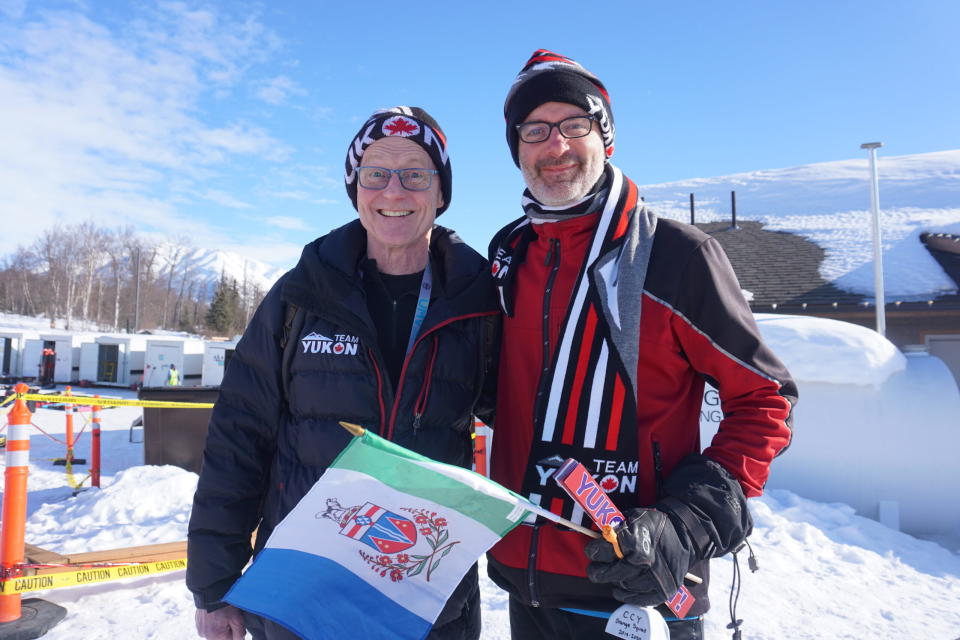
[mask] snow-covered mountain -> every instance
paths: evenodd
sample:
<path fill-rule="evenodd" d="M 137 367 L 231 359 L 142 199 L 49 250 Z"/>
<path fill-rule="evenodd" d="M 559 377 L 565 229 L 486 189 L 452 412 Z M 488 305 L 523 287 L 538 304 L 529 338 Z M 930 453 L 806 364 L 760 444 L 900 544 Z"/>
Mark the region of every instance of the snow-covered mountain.
<path fill-rule="evenodd" d="M 189 280 L 207 282 L 208 297 L 211 296 L 223 272 L 227 277 L 235 279 L 241 288 L 246 281 L 248 288 L 258 287 L 264 294 L 287 269 L 274 267 L 263 262 L 240 254 L 217 249 L 195 248 L 183 248 L 171 243 L 164 243 L 158 246 L 157 262 L 154 266 L 154 273 L 167 273 L 172 263 L 177 262 L 176 273 L 181 275 L 187 268 Z M 175 281 L 179 281 L 180 275 L 175 275 Z"/>

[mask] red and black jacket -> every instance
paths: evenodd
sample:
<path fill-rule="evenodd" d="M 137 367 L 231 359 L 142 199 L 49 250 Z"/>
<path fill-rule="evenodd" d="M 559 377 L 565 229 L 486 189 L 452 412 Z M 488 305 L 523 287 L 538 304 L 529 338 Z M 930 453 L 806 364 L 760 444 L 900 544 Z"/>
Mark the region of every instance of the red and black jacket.
<path fill-rule="evenodd" d="M 586 254 L 600 216 L 596 214 L 536 226 L 521 264 L 514 264 L 513 315 L 504 317 L 497 399 L 497 421 L 491 461 L 492 479 L 569 518 L 573 504 L 560 493 L 551 477 L 559 461 L 572 456 L 587 465 L 622 510 L 675 498 L 696 502 L 685 516 L 700 528 L 691 532 L 704 559 L 730 551 L 750 532 L 749 514 L 739 506 L 745 496 L 760 496 L 772 460 L 790 444 L 790 416 L 797 390 L 786 369 L 764 344 L 731 267 L 718 242 L 691 226 L 663 219 L 657 221 L 643 281 L 637 365 L 636 424 L 624 424 L 607 415 L 600 416 L 600 433 L 585 434 L 573 429 L 563 441 L 542 442 L 545 425 L 536 426 L 544 391 L 542 382 L 550 371 L 575 284 L 585 267 Z M 597 585 L 586 580 L 585 536 L 542 520 L 515 529 L 489 552 L 489 573 L 496 583 L 525 602 L 537 606 L 609 610 L 617 608 L 608 585 Z M 701 454 L 699 418 L 705 380 L 719 389 L 724 415 L 718 434 Z M 584 412 L 592 389 L 575 385 L 563 399 L 575 411 Z M 692 615 L 709 609 L 706 583 L 692 589 L 698 600 Z M 492 254 L 519 220 L 502 229 L 490 245 Z M 705 561 L 691 570 L 706 579 Z M 703 491 L 700 482 L 716 484 L 716 490 Z M 573 347 L 586 351 L 590 346 L 574 340 Z M 578 365 L 588 373 L 593 364 L 588 360 Z"/>

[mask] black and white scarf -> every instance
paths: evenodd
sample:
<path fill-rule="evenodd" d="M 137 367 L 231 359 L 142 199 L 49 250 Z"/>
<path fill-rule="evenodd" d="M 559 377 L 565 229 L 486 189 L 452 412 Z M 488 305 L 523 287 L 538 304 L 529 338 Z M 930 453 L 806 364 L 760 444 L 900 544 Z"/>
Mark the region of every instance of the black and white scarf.
<path fill-rule="evenodd" d="M 560 207 L 541 204 L 527 188 L 524 191 L 520 202 L 526 218 L 509 232 L 498 247 L 492 265 L 492 273 L 497 281 L 500 292 L 501 307 L 508 316 L 513 317 L 513 289 L 516 270 L 525 259 L 528 245 L 536 237 L 531 224 L 544 224 L 566 220 L 596 212 L 602 209 L 609 193 L 608 187 L 613 171 L 611 165 L 606 165 L 600 178 L 586 195 L 575 203 Z"/>
<path fill-rule="evenodd" d="M 656 225 L 656 216 L 639 202 L 637 186 L 609 163 L 599 188 L 575 206 L 584 210 L 572 215 L 581 215 L 601 210 L 601 214 L 585 260 L 586 265 L 574 286 L 572 297 L 546 381 L 549 399 L 538 405 L 532 459 L 561 452 L 572 456 L 585 449 L 607 451 L 607 459 L 637 460 L 636 428 L 621 429 L 621 425 L 636 425 L 637 372 L 642 294 Z M 533 217 L 529 215 L 508 232 L 498 247 L 495 259 L 501 266 L 494 268 L 504 312 L 512 317 L 515 273 L 535 235 L 531 227 Z M 533 215 L 559 215 L 538 204 Z"/>

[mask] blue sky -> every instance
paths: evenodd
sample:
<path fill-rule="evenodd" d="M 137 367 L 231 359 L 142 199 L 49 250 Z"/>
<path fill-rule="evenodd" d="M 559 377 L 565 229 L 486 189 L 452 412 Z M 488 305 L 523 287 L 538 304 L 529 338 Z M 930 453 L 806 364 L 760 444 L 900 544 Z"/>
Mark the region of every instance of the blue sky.
<path fill-rule="evenodd" d="M 960 3 L 953 0 L 794 2 L 614 2 L 600 12 L 579 1 L 542 4 L 426 2 L 157 2 L 0 0 L 0 220 L 19 234 L 0 233 L 0 256 L 53 224 L 92 220 L 110 227 L 126 224 L 157 238 L 181 236 L 199 247 L 228 249 L 280 266 L 292 265 L 305 242 L 356 216 L 342 187 L 343 153 L 361 123 L 374 109 L 401 104 L 423 106 L 438 120 L 449 138 L 454 178 L 452 205 L 440 220 L 482 251 L 498 226 L 518 216 L 522 182 L 506 148 L 501 104 L 511 81 L 534 49 L 548 48 L 576 59 L 602 79 L 610 91 L 617 130 L 615 163 L 640 185 L 866 156 L 859 143 L 882 139 L 881 157 L 960 148 L 960 47 L 957 43 Z"/>

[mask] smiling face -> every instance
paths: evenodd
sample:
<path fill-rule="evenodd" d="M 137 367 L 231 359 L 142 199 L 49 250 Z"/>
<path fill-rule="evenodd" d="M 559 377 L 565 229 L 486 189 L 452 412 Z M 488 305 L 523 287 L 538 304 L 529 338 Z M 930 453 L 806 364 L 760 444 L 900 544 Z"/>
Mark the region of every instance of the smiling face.
<path fill-rule="evenodd" d="M 564 138 L 557 128 L 552 128 L 549 139 L 538 143 L 526 143 L 518 140 L 520 166 L 525 180 L 533 196 L 543 204 L 553 206 L 565 206 L 583 198 L 599 178 L 603 170 L 605 155 L 603 143 L 596 122 L 587 136 L 572 139 Z M 589 114 L 581 108 L 571 104 L 558 102 L 547 102 L 536 108 L 525 118 L 524 122 L 540 121 L 554 123 L 569 117 Z"/>
<path fill-rule="evenodd" d="M 367 232 L 368 255 L 377 260 L 379 266 L 386 267 L 385 260 L 407 262 L 412 258 L 425 260 L 429 243 L 430 232 L 434 223 L 437 209 L 443 205 L 439 175 L 434 175 L 430 188 L 424 191 L 409 191 L 400 184 L 399 176 L 393 173 L 387 186 L 383 190 L 368 189 L 358 185 L 357 192 L 357 206 L 361 223 Z M 391 169 L 415 168 L 436 169 L 435 165 L 425 150 L 413 141 L 399 137 L 385 137 L 375 141 L 364 151 L 360 164 L 366 166 L 375 166 Z"/>

